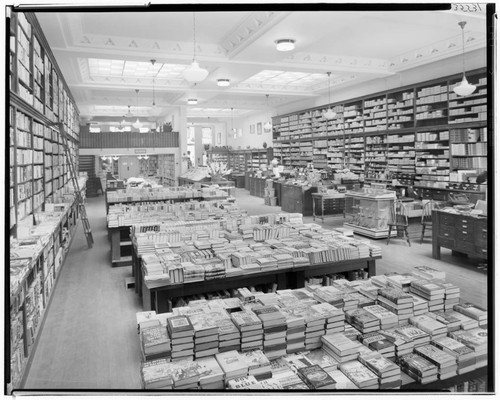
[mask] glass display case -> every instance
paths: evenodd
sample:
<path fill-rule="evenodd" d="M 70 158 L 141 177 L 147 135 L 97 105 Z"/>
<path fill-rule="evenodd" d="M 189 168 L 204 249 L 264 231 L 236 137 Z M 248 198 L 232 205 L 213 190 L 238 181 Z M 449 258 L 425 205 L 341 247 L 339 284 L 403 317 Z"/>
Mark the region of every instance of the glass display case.
<path fill-rule="evenodd" d="M 390 210 L 396 198 L 396 192 L 383 189 L 364 188 L 359 191 L 348 191 L 345 196 L 345 211 L 346 221 L 343 225 L 352 229 L 356 233 L 373 238 L 386 238 L 388 235 L 388 221 L 390 214 Z"/>

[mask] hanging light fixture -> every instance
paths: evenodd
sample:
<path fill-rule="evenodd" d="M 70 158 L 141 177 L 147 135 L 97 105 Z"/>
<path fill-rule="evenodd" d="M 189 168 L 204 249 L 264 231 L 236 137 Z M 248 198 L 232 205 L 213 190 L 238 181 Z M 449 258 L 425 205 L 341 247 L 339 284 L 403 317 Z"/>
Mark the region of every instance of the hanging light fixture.
<path fill-rule="evenodd" d="M 289 51 L 293 50 L 295 47 L 295 40 L 291 39 L 280 39 L 275 41 L 277 51 L 283 51 L 281 52 Z"/>
<path fill-rule="evenodd" d="M 142 124 L 139 119 L 138 114 L 138 97 L 139 89 L 136 89 L 136 111 L 137 117 L 136 121 L 132 124 L 134 128 L 139 129 L 142 127 Z"/>
<path fill-rule="evenodd" d="M 236 138 L 237 131 L 234 127 L 233 112 L 233 107 L 231 107 L 231 131 L 233 135 L 234 138 Z"/>
<path fill-rule="evenodd" d="M 466 78 L 465 73 L 465 49 L 464 32 L 464 28 L 466 24 L 466 21 L 462 21 L 457 24 L 461 27 L 462 33 L 462 56 L 463 72 L 463 76 L 462 80 L 459 85 L 455 86 L 453 90 L 458 96 L 467 96 L 471 94 L 476 90 L 476 86 L 469 83 Z"/>
<path fill-rule="evenodd" d="M 228 87 L 230 84 L 230 80 L 228 79 L 218 79 L 217 81 L 217 85 L 220 87 Z"/>
<path fill-rule="evenodd" d="M 202 82 L 208 75 L 208 70 L 201 68 L 196 60 L 196 31 L 195 18 L 195 14 L 193 11 L 193 61 L 190 66 L 183 71 L 183 76 L 185 80 L 191 83 Z"/>
<path fill-rule="evenodd" d="M 272 128 L 272 124 L 269 120 L 267 121 L 266 121 L 263 127 L 265 131 L 270 131 Z M 269 94 L 266 94 L 266 103 L 268 110 L 269 108 Z"/>
<path fill-rule="evenodd" d="M 120 158 L 118 156 L 114 156 L 111 158 L 115 161 L 116 161 Z"/>
<path fill-rule="evenodd" d="M 330 94 L 330 80 L 331 72 L 327 72 L 328 78 L 328 104 L 329 108 L 325 111 L 323 113 L 323 117 L 328 120 L 335 118 L 336 114 L 335 110 L 334 112 L 330 105 L 331 101 Z"/>
<path fill-rule="evenodd" d="M 149 154 L 148 156 L 147 154 L 143 156 L 144 161 L 145 160 L 148 160 L 149 158 Z"/>
<path fill-rule="evenodd" d="M 187 102 L 190 105 L 196 105 L 198 100 L 194 98 L 190 98 L 192 99 L 188 99 Z"/>
<path fill-rule="evenodd" d="M 150 60 L 152 64 L 153 70 L 153 97 L 152 108 L 154 109 L 156 108 L 155 99 L 155 76 L 154 65 L 156 61 L 157 60 L 153 59 L 151 60 Z"/>
<path fill-rule="evenodd" d="M 103 155 L 102 157 L 101 155 L 101 160 L 105 161 L 107 158 L 107 156 Z"/>
<path fill-rule="evenodd" d="M 128 111 L 126 115 L 128 117 L 133 117 L 133 115 L 130 108 L 132 106 L 128 105 Z"/>
<path fill-rule="evenodd" d="M 126 123 L 125 116 L 123 116 L 123 118 L 121 122 L 120 123 L 120 127 L 124 126 Z"/>

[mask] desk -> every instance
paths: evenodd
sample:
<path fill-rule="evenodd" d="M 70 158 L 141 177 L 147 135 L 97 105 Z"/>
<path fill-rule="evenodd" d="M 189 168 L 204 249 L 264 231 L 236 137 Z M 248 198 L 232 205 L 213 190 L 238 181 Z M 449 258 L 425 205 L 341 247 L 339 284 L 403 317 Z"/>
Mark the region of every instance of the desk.
<path fill-rule="evenodd" d="M 375 260 L 382 257 L 372 257 L 298 267 L 260 271 L 252 274 L 233 276 L 219 279 L 207 280 L 196 282 L 166 285 L 162 284 L 146 283 L 140 263 L 140 258 L 136 256 L 134 266 L 136 277 L 136 281 L 141 287 L 143 310 L 154 310 L 158 313 L 171 311 L 171 298 L 211 292 L 224 289 L 231 289 L 269 283 L 277 283 L 278 289 L 295 288 L 301 288 L 305 286 L 305 279 L 309 277 L 351 271 L 361 269 L 368 270 L 369 277 L 376 274 Z M 142 275 L 139 279 L 136 274 Z"/>
<path fill-rule="evenodd" d="M 331 195 L 316 193 L 312 193 L 313 205 L 313 221 L 320 217 L 323 222 L 325 217 L 343 215 L 345 218 L 345 194 L 337 194 Z"/>
<path fill-rule="evenodd" d="M 440 259 L 440 247 L 445 247 L 459 253 L 470 255 L 484 259 L 488 259 L 488 221 L 487 217 L 453 213 L 445 210 L 432 210 L 432 257 L 436 259 Z"/>
<path fill-rule="evenodd" d="M 313 186 L 301 186 L 289 184 L 281 184 L 281 207 L 283 211 L 294 213 L 301 213 L 305 216 L 313 216 L 313 205 L 312 194 L 317 192 L 318 188 Z"/>

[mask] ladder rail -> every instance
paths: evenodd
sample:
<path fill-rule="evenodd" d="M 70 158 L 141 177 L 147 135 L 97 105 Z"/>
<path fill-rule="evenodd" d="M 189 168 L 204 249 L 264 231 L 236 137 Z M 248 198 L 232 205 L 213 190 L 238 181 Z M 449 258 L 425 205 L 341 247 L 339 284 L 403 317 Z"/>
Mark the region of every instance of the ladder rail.
<path fill-rule="evenodd" d="M 63 123 L 57 123 L 61 137 L 62 137 L 62 143 L 68 163 L 71 179 L 74 187 L 76 199 L 85 236 L 86 236 L 88 248 L 91 248 L 94 242 L 84 203 L 77 177 L 75 167 L 71 159 L 71 155 L 69 149 L 67 135 Z"/>

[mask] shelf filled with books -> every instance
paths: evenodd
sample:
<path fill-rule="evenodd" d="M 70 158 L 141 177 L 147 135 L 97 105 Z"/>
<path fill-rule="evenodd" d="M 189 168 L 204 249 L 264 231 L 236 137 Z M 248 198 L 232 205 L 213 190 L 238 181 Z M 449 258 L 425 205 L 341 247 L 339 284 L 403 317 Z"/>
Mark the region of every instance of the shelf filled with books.
<path fill-rule="evenodd" d="M 415 102 L 415 92 L 413 88 L 408 90 L 400 91 L 388 93 L 387 97 L 388 109 L 388 130 L 411 128 L 414 126 Z"/>
<path fill-rule="evenodd" d="M 345 144 L 345 160 L 346 168 L 350 169 L 352 173 L 360 174 L 364 174 L 365 170 L 365 152 L 364 137 L 357 135 L 349 135 L 349 136 Z"/>
<path fill-rule="evenodd" d="M 417 131 L 415 139 L 415 184 L 420 186 L 448 188 L 450 178 L 450 152 L 449 141 L 450 135 L 448 130 L 425 130 L 421 131 Z"/>
<path fill-rule="evenodd" d="M 19 388 L 27 362 L 48 302 L 55 279 L 62 263 L 63 249 L 67 250 L 78 212 L 74 203 L 74 189 L 69 178 L 69 165 L 62 146 L 60 133 L 52 124 L 58 122 L 64 123 L 69 137 L 70 156 L 74 163 L 78 149 L 78 137 L 79 125 L 77 109 L 34 14 L 30 13 L 15 13 L 9 11 L 11 34 L 10 47 L 9 130 L 10 182 L 9 186 L 11 251 L 10 273 L 11 281 L 11 353 L 10 388 Z M 61 90 L 65 95 L 58 95 Z"/>
<path fill-rule="evenodd" d="M 385 131 L 387 128 L 388 116 L 387 101 L 386 94 L 363 100 L 363 107 L 364 132 Z"/>
<path fill-rule="evenodd" d="M 485 171 L 487 167 L 488 146 L 487 139 L 487 129 L 484 125 L 480 124 L 475 127 L 467 128 L 454 128 L 450 129 L 450 143 L 451 165 L 451 169 L 455 171 L 463 176 L 469 174 L 473 176 L 477 175 L 477 171 Z M 453 181 L 459 181 L 458 176 L 454 177 Z"/>
<path fill-rule="evenodd" d="M 365 173 L 365 181 L 369 182 L 372 181 L 378 181 L 386 178 L 387 164 L 387 135 L 385 134 L 369 135 L 365 136 L 365 162 L 366 166 Z"/>
<path fill-rule="evenodd" d="M 159 154 L 158 157 L 158 170 L 157 174 L 158 178 L 160 178 L 162 185 L 167 186 L 176 186 L 175 171 L 175 154 Z"/>
<path fill-rule="evenodd" d="M 398 179 L 401 183 L 406 182 L 412 185 L 415 175 L 415 132 L 409 133 L 388 133 L 387 138 L 388 149 L 387 158 L 387 167 L 392 179 Z"/>
<path fill-rule="evenodd" d="M 363 106 L 363 102 L 360 100 L 353 102 L 344 104 L 344 114 L 343 112 L 344 120 L 344 130 L 345 134 L 364 133 Z"/>
<path fill-rule="evenodd" d="M 461 82 L 461 78 L 454 79 L 450 81 L 449 90 L 449 124 L 454 124 L 472 122 L 486 121 L 487 113 L 487 86 L 486 77 L 481 74 L 476 74 L 474 75 L 468 76 L 469 83 L 476 86 L 475 92 L 468 96 L 464 97 L 459 96 L 453 92 L 453 88 Z"/>

